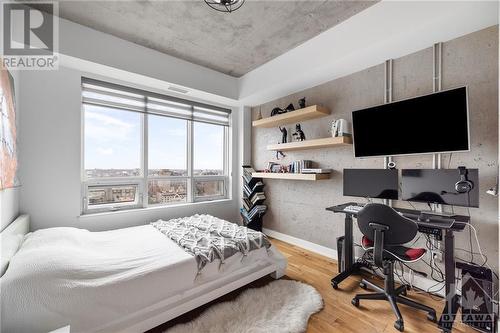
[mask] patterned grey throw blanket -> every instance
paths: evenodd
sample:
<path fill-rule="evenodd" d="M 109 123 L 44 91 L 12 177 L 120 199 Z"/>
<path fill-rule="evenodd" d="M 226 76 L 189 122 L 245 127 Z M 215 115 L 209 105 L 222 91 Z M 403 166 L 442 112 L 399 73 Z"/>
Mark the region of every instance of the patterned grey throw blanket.
<path fill-rule="evenodd" d="M 196 215 L 167 221 L 159 220 L 150 224 L 175 242 L 187 252 L 195 256 L 198 266 L 198 275 L 206 264 L 218 259 L 224 264 L 224 260 L 239 252 L 246 256 L 249 252 L 263 247 L 268 248 L 272 245 L 264 234 L 230 222 L 208 215 Z"/>

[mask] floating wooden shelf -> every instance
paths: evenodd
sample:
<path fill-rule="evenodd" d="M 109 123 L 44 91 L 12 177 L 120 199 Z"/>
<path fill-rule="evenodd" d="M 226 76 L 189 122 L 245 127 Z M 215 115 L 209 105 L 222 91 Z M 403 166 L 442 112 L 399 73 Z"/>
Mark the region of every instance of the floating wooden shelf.
<path fill-rule="evenodd" d="M 303 180 L 314 181 L 327 179 L 331 178 L 329 173 L 325 174 L 312 174 L 290 173 L 274 173 L 256 172 L 252 173 L 252 177 L 272 179 L 296 180 Z"/>
<path fill-rule="evenodd" d="M 292 123 L 298 123 L 304 121 L 322 117 L 330 115 L 330 110 L 324 107 L 318 105 L 315 105 L 293 111 L 291 111 L 283 114 L 265 118 L 258 120 L 253 121 L 252 124 L 253 127 L 261 127 L 270 128 Z"/>
<path fill-rule="evenodd" d="M 314 149 L 340 146 L 351 145 L 352 143 L 352 137 L 343 136 L 341 137 L 335 137 L 316 139 L 301 141 L 279 144 L 268 145 L 267 150 L 291 151 L 296 150 Z"/>

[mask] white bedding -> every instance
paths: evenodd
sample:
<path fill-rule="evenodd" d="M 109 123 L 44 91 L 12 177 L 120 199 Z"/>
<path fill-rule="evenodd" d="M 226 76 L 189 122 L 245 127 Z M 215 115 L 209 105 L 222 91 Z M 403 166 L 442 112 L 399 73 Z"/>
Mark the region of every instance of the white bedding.
<path fill-rule="evenodd" d="M 270 255 L 265 249 L 253 250 L 247 258 L 238 253 L 230 258 L 220 267 L 218 260 L 207 265 L 196 279 L 197 267 L 195 259 L 150 225 L 102 232 L 90 232 L 86 230 L 73 228 L 53 228 L 40 230 L 28 235 L 20 249 L 11 260 L 6 273 L 1 279 L 1 318 L 2 332 L 45 332 L 70 324 L 72 332 L 93 331 L 159 303 L 170 297 L 204 285 L 221 277 L 254 265 L 270 264 L 284 261 L 283 256 L 271 248 Z"/>

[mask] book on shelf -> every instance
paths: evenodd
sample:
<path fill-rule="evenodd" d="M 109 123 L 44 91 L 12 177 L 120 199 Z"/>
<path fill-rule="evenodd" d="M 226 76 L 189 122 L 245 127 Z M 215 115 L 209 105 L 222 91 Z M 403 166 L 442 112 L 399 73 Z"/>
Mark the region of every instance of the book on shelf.
<path fill-rule="evenodd" d="M 245 211 L 249 212 L 247 211 L 251 210 L 252 206 L 251 202 L 247 201 L 249 200 L 244 198 L 243 201 L 243 209 L 244 207 Z"/>
<path fill-rule="evenodd" d="M 246 221 L 251 222 L 255 218 L 261 216 L 266 211 L 267 207 L 266 205 L 257 205 L 248 212 L 242 208 L 240 210 L 241 215 L 245 218 Z"/>
<path fill-rule="evenodd" d="M 304 168 L 303 170 L 302 168 L 302 173 L 307 174 L 320 174 L 331 173 L 332 169 L 313 168 Z"/>
<path fill-rule="evenodd" d="M 244 225 L 255 230 L 262 231 L 262 217 L 265 213 L 267 209 L 267 205 L 262 205 L 266 198 L 263 188 L 264 188 L 264 183 L 262 182 L 262 178 L 257 177 L 253 178 L 254 169 L 249 166 L 243 166 L 243 172 L 242 177 L 243 181 L 242 206 L 240 209 L 240 213 L 242 217 L 242 221 Z"/>
<path fill-rule="evenodd" d="M 255 204 L 257 201 L 261 200 L 265 200 L 266 198 L 265 193 L 263 192 L 256 192 L 251 196 L 250 201 Z"/>
<path fill-rule="evenodd" d="M 264 185 L 261 181 L 256 181 L 251 188 L 248 184 L 244 184 L 243 186 L 244 194 L 246 194 L 247 197 L 251 196 L 252 194 L 253 193 L 257 191 L 262 192 Z"/>
<path fill-rule="evenodd" d="M 297 161 L 293 161 L 288 167 L 289 172 L 292 173 L 302 173 L 303 168 L 304 169 L 311 168 L 313 162 L 310 160 L 299 160 Z"/>
<path fill-rule="evenodd" d="M 256 205 L 260 204 L 266 199 L 265 195 L 260 195 L 256 196 L 253 196 L 252 199 L 244 198 L 243 199 L 243 205 L 246 211 L 250 211 Z"/>
<path fill-rule="evenodd" d="M 256 171 L 250 166 L 243 166 L 243 170 L 245 171 L 254 172 Z"/>
<path fill-rule="evenodd" d="M 252 178 L 252 173 L 256 172 L 255 171 L 253 168 L 246 166 L 244 166 L 243 169 L 243 178 L 247 184 L 251 182 L 253 177 Z"/>

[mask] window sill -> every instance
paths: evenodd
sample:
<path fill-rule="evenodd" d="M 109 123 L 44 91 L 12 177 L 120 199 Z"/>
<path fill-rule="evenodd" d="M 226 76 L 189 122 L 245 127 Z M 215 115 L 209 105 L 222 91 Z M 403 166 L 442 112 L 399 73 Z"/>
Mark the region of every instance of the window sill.
<path fill-rule="evenodd" d="M 106 216 L 111 215 L 129 213 L 136 213 L 166 209 L 176 208 L 183 207 L 195 206 L 207 204 L 214 204 L 225 203 L 233 201 L 232 199 L 225 198 L 227 199 L 212 200 L 210 201 L 204 201 L 188 203 L 165 205 L 152 206 L 144 208 L 125 209 L 121 210 L 82 214 L 77 217 L 80 219 L 84 219 L 102 216 Z"/>

